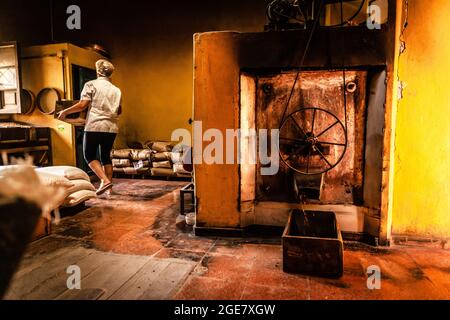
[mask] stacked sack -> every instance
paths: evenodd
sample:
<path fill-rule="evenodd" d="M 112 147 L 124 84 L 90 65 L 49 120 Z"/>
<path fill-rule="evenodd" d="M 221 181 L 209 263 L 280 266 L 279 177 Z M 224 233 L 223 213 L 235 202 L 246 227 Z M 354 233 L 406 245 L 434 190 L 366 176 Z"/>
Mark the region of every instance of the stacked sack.
<path fill-rule="evenodd" d="M 170 153 L 171 161 L 173 165 L 173 170 L 176 176 L 179 177 L 188 178 L 192 177 L 192 173 L 184 169 L 183 159 L 185 158 L 186 153 L 188 149 L 186 148 L 182 148 L 184 149 L 180 151 L 182 152 L 172 152 Z"/>
<path fill-rule="evenodd" d="M 143 149 L 120 149 L 118 150 L 112 150 L 111 154 L 113 169 L 113 173 L 134 175 L 139 174 L 149 174 L 151 167 L 151 150 Z"/>
<path fill-rule="evenodd" d="M 185 148 L 181 148 L 174 150 L 174 143 L 157 141 L 148 141 L 142 146 L 146 149 L 127 149 L 113 150 L 111 154 L 113 165 L 113 171 L 116 173 L 133 175 L 138 174 L 146 175 L 147 174 L 156 177 L 174 177 L 191 178 L 191 173 L 183 169 L 183 165 L 182 161 Z"/>
<path fill-rule="evenodd" d="M 150 141 L 145 143 L 145 146 L 151 150 L 152 150 L 152 164 L 151 175 L 157 177 L 171 177 L 190 178 L 192 177 L 191 173 L 183 169 L 183 160 L 184 154 L 188 148 L 187 146 L 177 147 L 176 151 L 174 147 L 177 143 L 169 142 L 164 142 L 158 141 L 154 142 Z"/>
<path fill-rule="evenodd" d="M 49 185 L 63 187 L 66 189 L 66 196 L 64 201 L 62 204 L 63 207 L 73 207 L 86 201 L 93 198 L 96 198 L 95 188 L 92 184 L 88 175 L 81 169 L 69 166 L 54 166 L 52 167 L 36 168 L 35 170 L 41 181 L 44 185 Z"/>
<path fill-rule="evenodd" d="M 151 175 L 157 177 L 175 177 L 176 175 L 172 167 L 171 156 L 171 152 L 173 149 L 173 144 L 166 142 L 162 142 L 158 141 L 154 142 L 153 141 L 149 141 L 145 143 L 146 147 L 151 150 L 152 154 L 152 164 Z"/>

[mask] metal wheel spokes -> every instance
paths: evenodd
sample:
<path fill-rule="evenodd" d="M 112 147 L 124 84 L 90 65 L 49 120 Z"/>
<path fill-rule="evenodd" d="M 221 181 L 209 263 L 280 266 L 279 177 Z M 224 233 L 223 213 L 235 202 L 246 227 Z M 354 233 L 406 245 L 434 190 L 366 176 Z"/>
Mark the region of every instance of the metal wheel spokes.
<path fill-rule="evenodd" d="M 301 174 L 311 175 L 324 173 L 336 167 L 343 157 L 347 147 L 347 137 L 345 128 L 342 122 L 332 113 L 324 109 L 310 107 L 312 108 L 303 108 L 288 115 L 280 126 L 280 157 L 285 164 L 293 170 Z"/>

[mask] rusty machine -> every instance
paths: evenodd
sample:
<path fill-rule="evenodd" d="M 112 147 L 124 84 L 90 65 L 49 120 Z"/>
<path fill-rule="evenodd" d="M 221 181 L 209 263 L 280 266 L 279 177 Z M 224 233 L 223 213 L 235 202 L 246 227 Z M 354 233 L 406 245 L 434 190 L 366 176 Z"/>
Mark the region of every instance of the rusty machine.
<path fill-rule="evenodd" d="M 195 58 L 194 79 L 194 119 L 202 122 L 203 130 L 214 128 L 224 132 L 229 129 L 279 130 L 279 171 L 273 175 L 262 175 L 261 169 L 270 165 L 266 163 L 208 164 L 195 164 L 195 177 L 197 205 L 196 234 L 243 234 L 252 226 L 284 227 L 284 239 L 292 244 L 285 254 L 292 253 L 294 269 L 298 269 L 298 256 L 316 257 L 303 271 L 339 275 L 342 269 L 342 238 L 367 242 L 376 245 L 389 243 L 388 216 L 388 164 L 391 118 L 389 104 L 392 98 L 396 8 L 394 1 L 368 0 L 341 1 L 331 0 L 273 0 L 267 8 L 268 21 L 264 32 L 247 33 L 223 32 L 197 34 L 194 38 Z M 367 27 L 372 22 L 368 7 L 375 1 L 387 10 L 377 29 Z M 330 244 L 329 258 L 319 254 L 316 246 L 310 242 L 315 236 L 321 244 Z M 250 142 L 241 138 L 240 151 L 244 154 L 249 151 Z M 215 196 L 210 190 L 227 190 Z M 335 264 L 331 266 L 325 262 L 334 260 Z"/>

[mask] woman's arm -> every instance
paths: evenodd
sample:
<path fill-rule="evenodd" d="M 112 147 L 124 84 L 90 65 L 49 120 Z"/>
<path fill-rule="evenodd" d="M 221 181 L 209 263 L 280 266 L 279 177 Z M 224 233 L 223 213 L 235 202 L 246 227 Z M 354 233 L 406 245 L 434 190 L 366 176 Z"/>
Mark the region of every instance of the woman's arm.
<path fill-rule="evenodd" d="M 72 106 L 58 113 L 58 119 L 60 120 L 64 120 L 64 119 L 67 115 L 83 111 L 87 108 L 88 108 L 90 101 L 88 100 L 82 100 Z"/>

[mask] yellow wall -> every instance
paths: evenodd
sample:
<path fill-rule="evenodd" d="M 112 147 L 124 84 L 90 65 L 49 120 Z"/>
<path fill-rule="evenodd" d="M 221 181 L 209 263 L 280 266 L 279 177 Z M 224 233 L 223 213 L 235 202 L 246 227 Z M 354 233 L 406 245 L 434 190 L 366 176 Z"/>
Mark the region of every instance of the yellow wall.
<path fill-rule="evenodd" d="M 120 131 L 119 138 L 116 143 L 125 148 L 127 142 L 137 141 L 144 142 L 148 140 L 170 140 L 172 131 L 177 128 L 191 129 L 188 121 L 192 116 L 192 46 L 189 41 L 188 45 L 178 45 L 168 44 L 156 47 L 147 51 L 127 52 L 114 55 L 114 63 L 117 68 L 112 80 L 122 90 L 123 113 L 120 118 Z"/>
<path fill-rule="evenodd" d="M 191 126 L 188 122 L 192 116 L 193 90 L 193 34 L 199 32 L 221 30 L 235 30 L 243 32 L 262 31 L 266 22 L 264 1 L 250 0 L 232 6 L 233 1 L 223 1 L 205 2 L 186 2 L 180 7 L 173 7 L 168 4 L 147 2 L 140 13 L 133 12 L 132 22 L 127 23 L 123 30 L 118 30 L 110 46 L 114 64 L 116 69 L 111 80 L 122 90 L 123 100 L 123 113 L 120 119 L 120 131 L 115 147 L 125 147 L 127 142 L 153 140 L 170 140 L 173 129 L 184 128 L 190 130 Z M 145 17 L 147 8 L 149 12 L 154 12 L 152 18 Z"/>
<path fill-rule="evenodd" d="M 408 1 L 408 24 L 402 36 L 407 49 L 399 58 L 399 80 L 404 83 L 403 98 L 398 102 L 396 130 L 395 151 L 394 200 L 393 207 L 393 232 L 441 237 L 450 235 L 450 92 L 449 88 L 450 78 L 450 21 L 448 17 L 450 10 L 450 0 L 430 1 L 419 0 L 417 1 Z"/>

